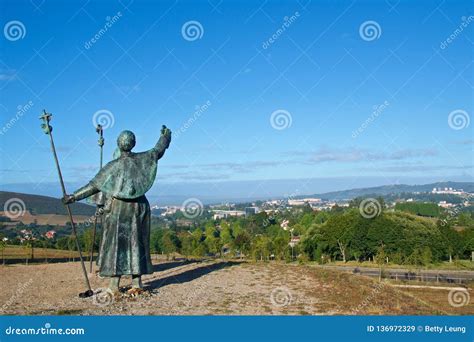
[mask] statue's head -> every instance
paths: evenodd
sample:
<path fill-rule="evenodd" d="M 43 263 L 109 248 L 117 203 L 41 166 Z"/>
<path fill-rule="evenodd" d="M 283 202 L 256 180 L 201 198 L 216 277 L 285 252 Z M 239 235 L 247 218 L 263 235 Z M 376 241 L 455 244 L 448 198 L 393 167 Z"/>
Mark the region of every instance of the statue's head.
<path fill-rule="evenodd" d="M 128 152 L 132 150 L 136 143 L 136 141 L 134 133 L 130 131 L 126 130 L 122 131 L 118 137 L 117 142 L 118 147 L 121 151 Z"/>

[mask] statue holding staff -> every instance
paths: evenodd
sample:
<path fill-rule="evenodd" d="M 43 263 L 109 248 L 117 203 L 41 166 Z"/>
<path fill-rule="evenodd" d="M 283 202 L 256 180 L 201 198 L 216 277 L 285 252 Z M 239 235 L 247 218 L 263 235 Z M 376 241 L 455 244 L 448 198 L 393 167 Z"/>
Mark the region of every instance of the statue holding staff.
<path fill-rule="evenodd" d="M 114 155 L 116 158 L 103 167 L 89 183 L 76 191 L 71 195 L 65 195 L 62 201 L 66 204 L 75 202 L 102 192 L 106 199 L 103 218 L 103 230 L 98 262 L 99 274 L 104 277 L 111 277 L 109 289 L 114 292 L 119 290 L 120 277 L 124 275 L 132 275 L 132 288 L 142 289 L 141 275 L 153 273 L 150 252 L 150 206 L 145 194 L 152 186 L 156 177 L 158 160 L 163 156 L 171 141 L 171 131 L 163 125 L 160 138 L 155 147 L 145 152 L 137 153 L 131 152 L 136 142 L 134 133 L 130 131 L 122 131 L 117 140 L 118 147 Z"/>

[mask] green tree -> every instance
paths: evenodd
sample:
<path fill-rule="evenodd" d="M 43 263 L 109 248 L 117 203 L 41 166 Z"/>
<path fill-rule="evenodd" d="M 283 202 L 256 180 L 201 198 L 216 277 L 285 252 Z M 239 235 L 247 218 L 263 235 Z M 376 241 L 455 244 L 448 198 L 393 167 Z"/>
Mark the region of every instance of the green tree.
<path fill-rule="evenodd" d="M 180 249 L 180 253 L 187 259 L 192 255 L 193 251 L 193 238 L 191 233 L 187 231 L 183 232 L 179 232 L 177 235 L 178 239 L 179 239 L 181 248 Z"/>
<path fill-rule="evenodd" d="M 193 238 L 192 242 L 193 248 L 193 255 L 198 256 L 196 257 L 201 257 L 205 256 L 206 252 L 207 252 L 206 247 L 204 242 L 203 233 L 201 229 L 200 228 L 196 228 L 193 232 L 192 234 Z"/>
<path fill-rule="evenodd" d="M 0 249 L 2 257 L 2 264 L 5 265 L 5 259 L 4 254 L 6 247 L 6 241 L 3 241 L 3 239 L 0 239 Z"/>
<path fill-rule="evenodd" d="M 212 224 L 208 225 L 207 224 L 206 227 L 205 234 L 205 238 L 204 242 L 207 248 L 208 252 L 214 255 L 218 254 L 216 253 L 221 253 L 221 249 L 222 245 L 220 240 L 219 233 Z"/>
<path fill-rule="evenodd" d="M 220 236 L 222 247 L 232 248 L 231 247 L 233 243 L 234 239 L 234 238 L 232 230 L 230 226 L 227 222 L 222 222 L 221 225 L 221 229 Z"/>
<path fill-rule="evenodd" d="M 271 246 L 276 259 L 279 260 L 284 260 L 286 257 L 288 253 L 289 249 L 289 244 L 288 246 L 289 241 L 289 237 L 283 236 L 285 235 L 281 235 L 273 238 Z"/>
<path fill-rule="evenodd" d="M 383 271 L 383 267 L 386 261 L 387 256 L 385 252 L 384 245 L 381 245 L 378 249 L 378 251 L 375 257 L 374 256 L 374 260 L 379 266 L 379 281 L 383 280 L 382 279 Z"/>
<path fill-rule="evenodd" d="M 427 265 L 431 264 L 432 262 L 433 257 L 431 249 L 427 246 L 425 246 L 422 251 L 421 256 L 422 264 L 426 266 Z"/>
<path fill-rule="evenodd" d="M 240 253 L 241 258 L 249 253 L 251 245 L 251 238 L 249 234 L 245 231 L 241 231 L 236 237 L 234 241 L 234 245 L 236 250 Z"/>
<path fill-rule="evenodd" d="M 86 255 L 90 255 L 90 251 L 93 243 L 93 229 L 91 228 L 88 229 L 87 228 L 81 236 L 82 238 L 82 244 Z"/>
<path fill-rule="evenodd" d="M 395 210 L 407 212 L 417 215 L 421 216 L 434 217 L 439 217 L 440 212 L 439 206 L 435 203 L 408 202 L 398 203 L 395 206 Z"/>
<path fill-rule="evenodd" d="M 33 259 L 34 254 L 33 250 L 33 246 L 31 242 L 32 241 L 28 241 L 23 244 L 22 248 L 25 254 L 25 262 L 27 266 L 28 264 L 28 262 L 30 258 Z"/>
<path fill-rule="evenodd" d="M 76 250 L 76 246 L 75 237 L 69 236 L 67 240 L 67 247 L 70 253 L 70 259 L 72 256 L 72 260 L 75 261 L 75 256 L 73 252 L 74 251 Z"/>
<path fill-rule="evenodd" d="M 167 255 L 166 256 L 167 260 L 169 260 L 169 255 L 177 251 L 178 247 L 178 240 L 174 232 L 170 230 L 166 230 L 168 231 L 165 231 L 162 237 L 161 244 L 163 251 L 163 253 Z"/>
<path fill-rule="evenodd" d="M 151 231 L 150 242 L 151 251 L 154 253 L 164 253 L 163 251 L 162 242 L 162 238 L 164 233 L 164 229 L 155 229 Z"/>
<path fill-rule="evenodd" d="M 259 260 L 264 261 L 269 260 L 270 252 L 272 248 L 271 239 L 266 236 L 262 235 L 258 235 L 252 242 L 252 254 L 255 261 Z"/>
<path fill-rule="evenodd" d="M 438 221 L 438 227 L 441 233 L 445 249 L 448 255 L 449 262 L 453 262 L 453 256 L 462 256 L 463 252 L 463 241 L 461 235 L 456 231 L 448 224 L 443 224 L 443 221 Z"/>

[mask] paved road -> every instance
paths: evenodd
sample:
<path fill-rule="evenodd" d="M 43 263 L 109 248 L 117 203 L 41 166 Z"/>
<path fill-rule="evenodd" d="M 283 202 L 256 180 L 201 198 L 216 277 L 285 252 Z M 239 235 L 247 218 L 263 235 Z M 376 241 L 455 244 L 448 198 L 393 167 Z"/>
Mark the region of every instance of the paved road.
<path fill-rule="evenodd" d="M 413 280 L 431 282 L 453 283 L 462 284 L 474 281 L 474 271 L 437 270 L 426 270 L 416 271 L 405 269 L 389 268 L 391 269 L 385 268 L 383 271 L 386 278 L 398 280 Z M 380 273 L 380 269 L 376 268 L 347 266 L 329 266 L 321 265 L 317 267 L 339 270 L 373 277 L 378 277 Z"/>

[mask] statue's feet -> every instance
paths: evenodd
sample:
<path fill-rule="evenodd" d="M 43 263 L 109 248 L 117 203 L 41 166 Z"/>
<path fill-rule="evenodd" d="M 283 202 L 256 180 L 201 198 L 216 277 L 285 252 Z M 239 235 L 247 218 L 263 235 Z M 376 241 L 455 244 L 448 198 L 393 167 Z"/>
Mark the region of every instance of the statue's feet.
<path fill-rule="evenodd" d="M 132 276 L 132 289 L 143 289 L 143 285 L 142 283 L 141 276 Z"/>
<path fill-rule="evenodd" d="M 108 290 L 112 292 L 112 293 L 116 293 L 120 291 L 119 290 L 120 277 L 111 277 L 110 280 Z"/>
<path fill-rule="evenodd" d="M 106 292 L 116 295 L 116 294 L 120 294 L 120 289 L 117 287 L 108 287 L 107 289 L 106 287 Z"/>
<path fill-rule="evenodd" d="M 127 291 L 127 294 L 131 297 L 136 297 L 144 293 L 146 291 L 140 288 L 133 288 L 133 287 Z"/>

